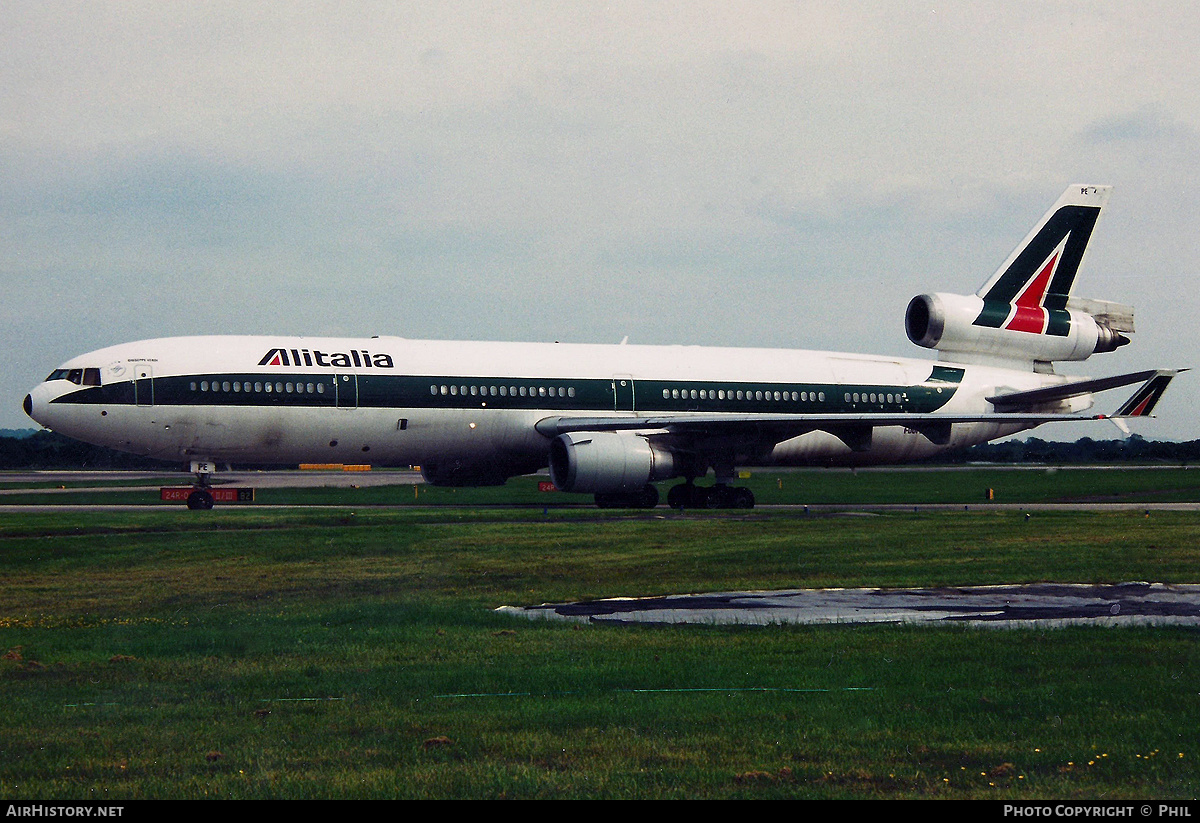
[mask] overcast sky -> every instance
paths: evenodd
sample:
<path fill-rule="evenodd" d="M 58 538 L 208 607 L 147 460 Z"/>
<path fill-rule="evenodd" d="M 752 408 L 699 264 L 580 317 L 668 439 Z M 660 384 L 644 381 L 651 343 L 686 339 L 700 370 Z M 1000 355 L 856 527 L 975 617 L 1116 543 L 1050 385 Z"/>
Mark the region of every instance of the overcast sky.
<path fill-rule="evenodd" d="M 179 334 L 246 333 L 619 342 L 801 347 L 933 357 L 905 338 L 902 315 L 911 296 L 924 291 L 975 292 L 1070 182 L 1115 186 L 1085 262 L 1078 295 L 1135 304 L 1139 329 L 1131 346 L 1061 370 L 1094 376 L 1153 367 L 1200 367 L 1196 273 L 1200 195 L 1200 5 L 1193 2 L 587 2 L 38 2 L 0 2 L 0 311 L 8 345 L 0 380 L 0 429 L 33 425 L 18 408 L 26 391 L 69 356 L 122 341 Z M 1200 372 L 1180 378 L 1139 433 L 1151 438 L 1196 439 Z M 1043 439 L 1116 438 L 1117 429 L 1102 423 L 1088 430 L 1041 428 Z M 1108 412 L 1125 398 L 1117 391 L 1097 408 Z"/>

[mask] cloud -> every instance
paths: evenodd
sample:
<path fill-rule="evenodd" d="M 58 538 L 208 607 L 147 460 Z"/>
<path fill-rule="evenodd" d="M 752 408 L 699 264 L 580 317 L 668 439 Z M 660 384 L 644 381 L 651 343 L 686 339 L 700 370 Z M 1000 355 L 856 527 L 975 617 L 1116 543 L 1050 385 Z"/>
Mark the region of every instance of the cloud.
<path fill-rule="evenodd" d="M 1181 323 L 1190 298 L 1152 293 L 1125 273 L 1152 261 L 1157 282 L 1186 283 L 1196 255 L 1187 213 L 1197 172 L 1194 43 L 1200 8 L 1191 4 L 976 3 L 940 8 L 890 3 L 561 3 L 558 2 L 387 3 L 21 4 L 8 11 L 0 45 L 0 281 L 8 298 L 0 316 L 26 345 L 0 390 L 17 397 L 62 358 L 124 338 L 190 332 L 394 333 L 411 336 L 597 340 L 829 347 L 915 355 L 899 324 L 908 298 L 919 290 L 974 290 L 1069 182 L 1114 183 L 1118 187 L 1087 274 L 1103 298 L 1146 301 L 1147 315 Z M 1152 323 L 1137 342 L 1140 359 L 1158 356 Z M 0 425 L 23 422 L 11 401 Z"/>

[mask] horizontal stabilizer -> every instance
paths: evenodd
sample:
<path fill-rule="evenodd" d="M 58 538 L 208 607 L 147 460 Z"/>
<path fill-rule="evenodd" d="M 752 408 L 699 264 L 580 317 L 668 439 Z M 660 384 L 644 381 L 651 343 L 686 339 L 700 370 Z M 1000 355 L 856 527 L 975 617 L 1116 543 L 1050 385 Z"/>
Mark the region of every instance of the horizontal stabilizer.
<path fill-rule="evenodd" d="M 1111 416 L 1117 418 L 1150 416 L 1155 406 L 1171 381 L 1180 371 L 1158 371 L 1125 403 Z"/>
<path fill-rule="evenodd" d="M 1038 389 L 999 394 L 986 398 L 988 402 L 992 403 L 997 412 L 1010 412 L 1033 409 L 1041 405 L 1149 380 L 1165 375 L 1168 382 L 1178 371 L 1148 370 L 1109 377 L 1074 381 Z"/>
<path fill-rule="evenodd" d="M 1075 309 L 1089 315 L 1102 325 L 1116 332 L 1123 333 L 1132 333 L 1136 331 L 1134 318 L 1135 312 L 1134 307 L 1108 301 L 1070 297 L 1065 305 L 1069 309 Z"/>

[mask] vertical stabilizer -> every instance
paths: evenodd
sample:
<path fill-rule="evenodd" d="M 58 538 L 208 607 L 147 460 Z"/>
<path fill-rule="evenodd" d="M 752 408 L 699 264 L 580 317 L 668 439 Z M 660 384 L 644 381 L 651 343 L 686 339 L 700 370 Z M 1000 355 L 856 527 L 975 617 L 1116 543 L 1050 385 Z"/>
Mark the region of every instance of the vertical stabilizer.
<path fill-rule="evenodd" d="M 964 362 L 997 364 L 1009 367 L 1016 363 L 1039 370 L 1047 370 L 1055 360 L 1086 360 L 1092 353 L 1112 351 L 1130 341 L 1125 335 L 1133 331 L 1133 308 L 1114 303 L 1076 298 L 1072 293 L 1092 233 L 1111 192 L 1111 187 L 1075 184 L 1069 187 L 989 280 L 973 295 L 939 293 L 914 296 L 906 313 L 906 330 L 913 343 L 938 350 L 944 358 Z"/>
<path fill-rule="evenodd" d="M 1111 186 L 1071 185 L 977 294 L 983 301 L 983 308 L 974 325 L 1037 334 L 1065 335 L 1070 321 L 1065 310 L 1094 227 L 1111 193 Z"/>

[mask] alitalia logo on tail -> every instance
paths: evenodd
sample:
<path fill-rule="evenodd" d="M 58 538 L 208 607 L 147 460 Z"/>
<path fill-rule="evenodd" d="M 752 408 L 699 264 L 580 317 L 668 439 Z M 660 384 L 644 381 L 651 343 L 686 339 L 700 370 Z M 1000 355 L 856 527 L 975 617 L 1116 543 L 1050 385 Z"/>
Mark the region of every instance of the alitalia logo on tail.
<path fill-rule="evenodd" d="M 1005 329 L 1036 334 L 1046 333 L 1052 313 L 1045 305 L 1052 280 L 1062 256 L 1064 241 L 1039 268 L 1037 273 L 1014 300 L 1010 316 L 1003 325 Z"/>
<path fill-rule="evenodd" d="M 977 293 L 983 300 L 983 307 L 973 325 L 1021 332 L 1065 337 L 1070 334 L 1070 316 L 1066 308 L 1087 246 L 1107 195 L 1107 188 L 1086 186 L 1066 193 L 1057 205 L 985 286 Z"/>
<path fill-rule="evenodd" d="M 272 348 L 258 362 L 258 366 L 352 368 L 358 367 L 391 369 L 395 367 L 391 355 L 384 353 L 372 353 L 366 350 L 351 350 L 347 352 L 325 352 L 316 349 Z"/>

